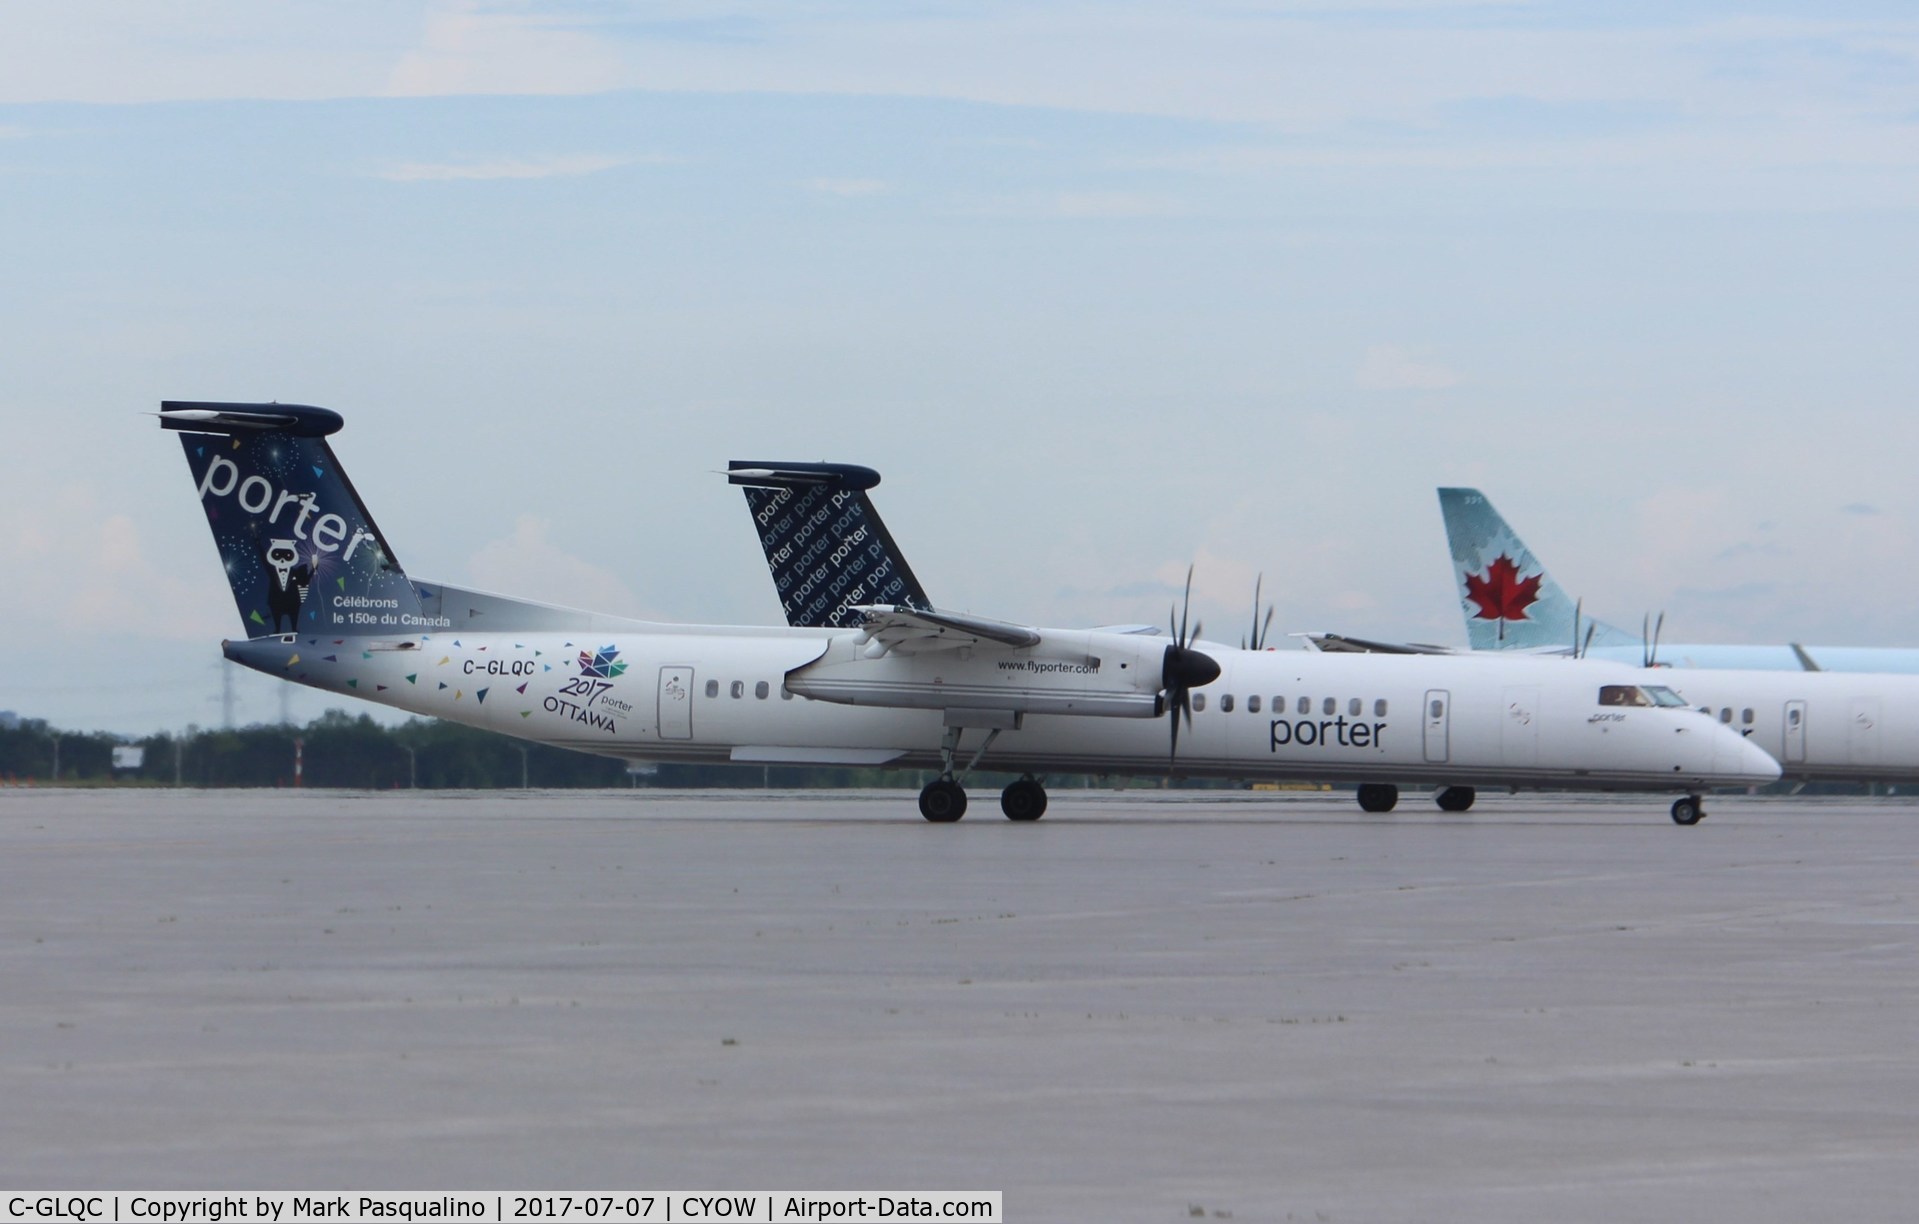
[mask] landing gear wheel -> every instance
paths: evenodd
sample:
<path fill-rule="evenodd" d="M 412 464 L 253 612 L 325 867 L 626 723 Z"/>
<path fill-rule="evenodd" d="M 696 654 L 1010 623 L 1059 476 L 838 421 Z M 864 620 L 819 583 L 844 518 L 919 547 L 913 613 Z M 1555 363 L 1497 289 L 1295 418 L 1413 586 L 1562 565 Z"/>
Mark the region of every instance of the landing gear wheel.
<path fill-rule="evenodd" d="M 1435 796 L 1435 802 L 1442 811 L 1452 813 L 1465 812 L 1473 806 L 1477 794 L 1473 787 L 1457 786 L 1450 786 L 1441 789 Z"/>
<path fill-rule="evenodd" d="M 1675 801 L 1671 809 L 1671 816 L 1675 823 L 1684 826 L 1696 825 L 1705 815 L 1698 796 L 1686 796 Z"/>
<path fill-rule="evenodd" d="M 1034 779 L 1029 778 L 1015 781 L 1003 789 L 1000 801 L 1003 813 L 1010 820 L 1025 822 L 1038 820 L 1045 812 L 1047 805 L 1047 794 L 1042 784 Z"/>
<path fill-rule="evenodd" d="M 1362 810 L 1371 813 L 1381 813 L 1390 812 L 1396 806 L 1398 799 L 1398 791 L 1396 786 L 1389 784 L 1362 784 L 1357 789 L 1357 800 Z"/>
<path fill-rule="evenodd" d="M 947 823 L 958 821 L 965 813 L 967 806 L 967 797 L 963 788 L 951 779 L 941 778 L 930 783 L 920 792 L 919 801 L 920 811 L 925 819 L 932 822 Z"/>

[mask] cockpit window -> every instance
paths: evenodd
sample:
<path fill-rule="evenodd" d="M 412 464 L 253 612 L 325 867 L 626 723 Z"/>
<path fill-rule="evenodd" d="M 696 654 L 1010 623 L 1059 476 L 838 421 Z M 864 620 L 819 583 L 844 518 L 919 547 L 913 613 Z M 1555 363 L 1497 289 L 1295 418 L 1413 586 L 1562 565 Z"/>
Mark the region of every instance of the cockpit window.
<path fill-rule="evenodd" d="M 1629 706 L 1646 707 L 1654 705 L 1653 699 L 1640 686 L 1626 685 L 1606 685 L 1599 690 L 1599 704 L 1603 706 Z"/>
<path fill-rule="evenodd" d="M 1643 691 L 1651 697 L 1656 706 L 1668 708 L 1684 708 L 1687 704 L 1684 698 L 1670 688 L 1663 686 L 1641 686 Z"/>

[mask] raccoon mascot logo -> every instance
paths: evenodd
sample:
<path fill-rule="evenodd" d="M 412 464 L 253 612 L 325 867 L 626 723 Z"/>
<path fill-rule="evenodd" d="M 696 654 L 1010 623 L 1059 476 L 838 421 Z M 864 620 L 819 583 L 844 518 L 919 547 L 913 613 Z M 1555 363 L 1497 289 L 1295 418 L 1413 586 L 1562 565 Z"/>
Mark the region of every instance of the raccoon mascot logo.
<path fill-rule="evenodd" d="M 302 561 L 295 541 L 287 538 L 274 538 L 269 541 L 264 551 L 264 558 L 269 570 L 267 601 L 274 632 L 282 632 L 280 626 L 283 616 L 287 623 L 286 632 L 296 632 L 298 614 L 306 600 L 313 575 L 312 561 Z"/>

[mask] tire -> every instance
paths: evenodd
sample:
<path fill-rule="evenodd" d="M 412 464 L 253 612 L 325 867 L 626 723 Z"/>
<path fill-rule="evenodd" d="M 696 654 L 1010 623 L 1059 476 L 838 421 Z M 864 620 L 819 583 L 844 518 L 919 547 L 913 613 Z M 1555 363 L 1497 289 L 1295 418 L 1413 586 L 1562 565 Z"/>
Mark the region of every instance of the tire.
<path fill-rule="evenodd" d="M 1008 819 L 1021 822 L 1037 821 L 1044 813 L 1047 806 L 1047 795 L 1043 786 L 1037 781 L 1030 779 L 1023 779 L 1010 784 L 1002 791 L 1001 800 L 1002 811 Z"/>
<path fill-rule="evenodd" d="M 1698 798 L 1687 796 L 1675 801 L 1671 810 L 1671 815 L 1674 822 L 1682 826 L 1694 826 L 1705 816 Z"/>
<path fill-rule="evenodd" d="M 1362 810 L 1371 813 L 1381 813 L 1390 812 L 1396 806 L 1398 799 L 1398 788 L 1390 784 L 1363 784 L 1357 788 L 1358 803 Z"/>
<path fill-rule="evenodd" d="M 1465 812 L 1472 807 L 1476 799 L 1476 792 L 1473 787 L 1459 786 L 1449 786 L 1441 789 L 1435 796 L 1435 802 L 1442 811 L 1453 813 Z"/>
<path fill-rule="evenodd" d="M 966 792 L 955 782 L 942 779 L 928 784 L 920 793 L 919 805 L 922 816 L 930 822 L 949 823 L 958 821 L 965 813 L 967 806 Z"/>

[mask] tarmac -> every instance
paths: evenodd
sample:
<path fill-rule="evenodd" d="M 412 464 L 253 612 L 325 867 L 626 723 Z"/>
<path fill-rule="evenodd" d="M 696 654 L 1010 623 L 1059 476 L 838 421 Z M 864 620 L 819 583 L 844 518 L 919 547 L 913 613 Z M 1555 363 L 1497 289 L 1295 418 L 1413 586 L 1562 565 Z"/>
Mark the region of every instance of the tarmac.
<path fill-rule="evenodd" d="M 1041 823 L 1008 823 L 985 790 L 959 825 L 927 825 L 909 792 L 226 792 L 0 791 L 0 1187 L 75 1190 L 1003 1190 L 1006 1221 L 1886 1221 L 1910 1219 L 1919 1189 L 1919 811 L 1907 799 L 1713 798 L 1699 827 L 1673 826 L 1661 797 L 1487 796 L 1467 815 L 1444 815 L 1418 795 L 1381 817 L 1329 793 L 1057 791 Z"/>

